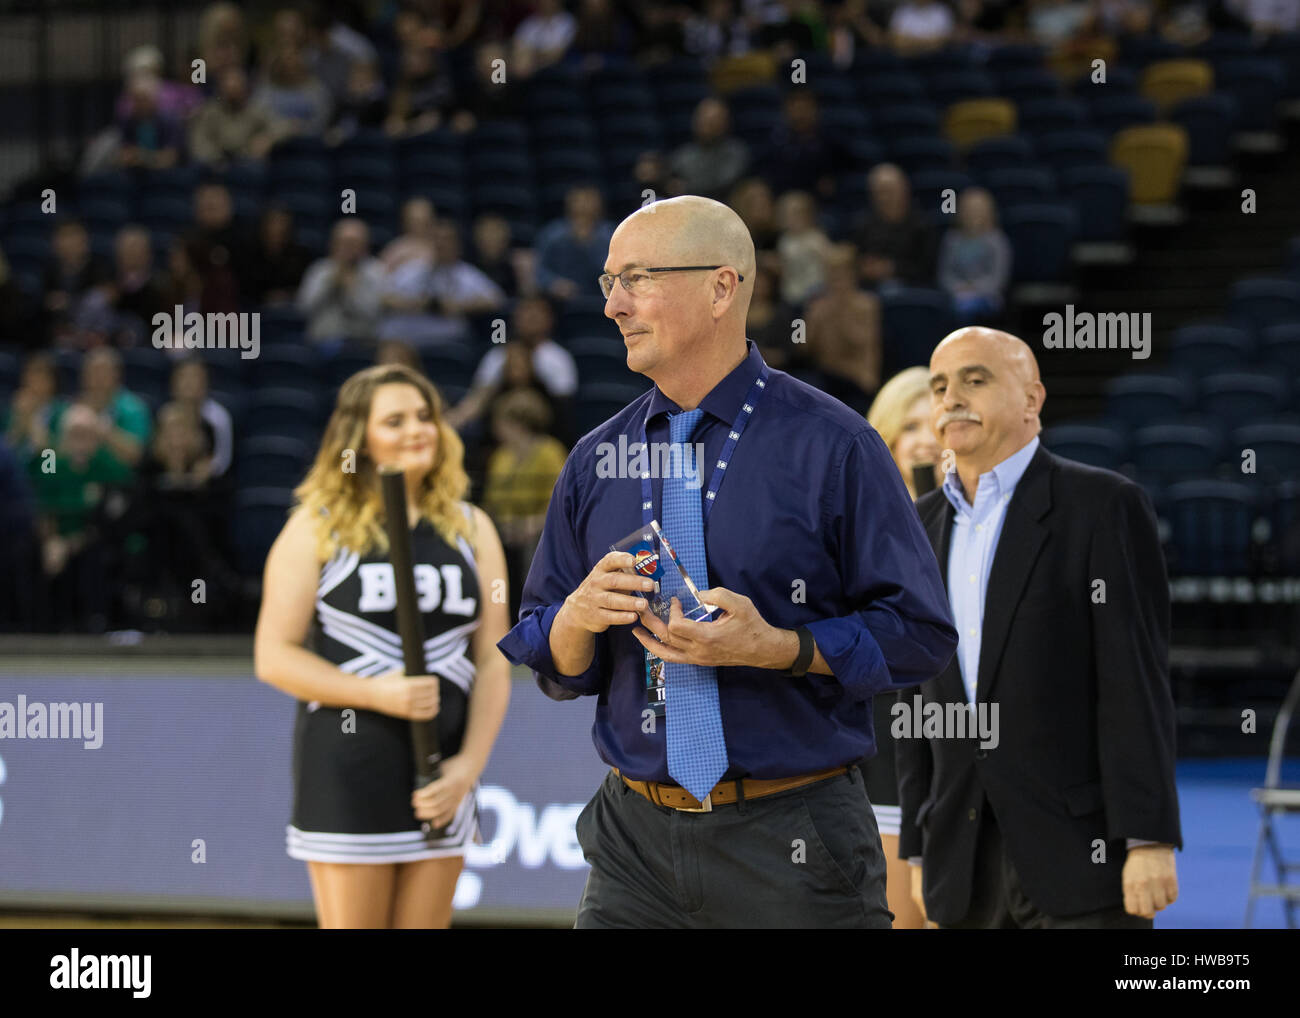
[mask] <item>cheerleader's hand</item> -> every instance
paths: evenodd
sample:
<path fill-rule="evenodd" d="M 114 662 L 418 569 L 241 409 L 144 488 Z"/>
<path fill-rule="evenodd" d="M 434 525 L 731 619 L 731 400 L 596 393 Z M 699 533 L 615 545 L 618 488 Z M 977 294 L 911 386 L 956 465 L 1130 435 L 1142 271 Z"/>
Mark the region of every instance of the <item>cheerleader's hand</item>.
<path fill-rule="evenodd" d="M 399 669 L 368 680 L 366 691 L 369 695 L 369 709 L 392 716 L 415 721 L 429 720 L 439 713 L 439 679 L 435 676 L 406 676 Z"/>
<path fill-rule="evenodd" d="M 454 755 L 441 762 L 441 776 L 436 780 L 412 793 L 411 801 L 417 819 L 430 821 L 435 827 L 444 827 L 450 824 L 465 797 L 471 790 L 478 775 L 471 763 L 460 755 Z"/>

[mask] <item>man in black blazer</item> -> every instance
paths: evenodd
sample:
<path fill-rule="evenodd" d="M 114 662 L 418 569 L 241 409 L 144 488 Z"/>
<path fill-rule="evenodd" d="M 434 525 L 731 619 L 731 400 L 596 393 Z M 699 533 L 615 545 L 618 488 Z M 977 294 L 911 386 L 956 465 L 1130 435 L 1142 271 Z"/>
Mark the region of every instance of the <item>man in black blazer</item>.
<path fill-rule="evenodd" d="M 1174 714 L 1168 674 L 1169 589 L 1153 511 L 1143 490 L 1119 474 L 1059 458 L 1038 445 L 1039 415 L 1045 397 L 1033 353 L 1020 339 L 988 328 L 963 328 L 938 344 L 931 358 L 932 422 L 948 467 L 945 485 L 916 502 L 946 583 L 960 639 L 958 652 L 944 671 L 921 687 L 899 693 L 895 722 L 902 815 L 900 854 L 913 862 L 913 893 L 930 919 L 945 928 L 1151 927 L 1154 914 L 1178 897 L 1173 848 L 1182 846 L 1174 774 Z"/>

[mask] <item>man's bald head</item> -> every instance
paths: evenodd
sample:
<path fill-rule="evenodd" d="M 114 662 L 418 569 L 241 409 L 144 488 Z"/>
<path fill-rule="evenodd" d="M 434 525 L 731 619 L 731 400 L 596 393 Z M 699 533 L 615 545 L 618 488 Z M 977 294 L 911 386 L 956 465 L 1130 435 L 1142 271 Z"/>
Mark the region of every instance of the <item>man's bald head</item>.
<path fill-rule="evenodd" d="M 749 293 L 755 265 L 755 249 L 749 230 L 736 212 L 723 203 L 699 196 L 685 195 L 656 202 L 641 208 L 626 218 L 615 233 L 631 228 L 670 260 L 654 262 L 663 265 L 689 265 L 716 264 L 733 266 L 746 280 L 741 285 L 743 292 Z"/>
<path fill-rule="evenodd" d="M 1003 331 L 982 327 L 963 327 L 948 335 L 936 346 L 931 358 L 932 425 L 942 444 L 956 453 L 959 472 L 976 477 L 1025 446 L 1041 429 L 1039 415 L 1046 395 L 1032 349 L 1019 338 Z"/>

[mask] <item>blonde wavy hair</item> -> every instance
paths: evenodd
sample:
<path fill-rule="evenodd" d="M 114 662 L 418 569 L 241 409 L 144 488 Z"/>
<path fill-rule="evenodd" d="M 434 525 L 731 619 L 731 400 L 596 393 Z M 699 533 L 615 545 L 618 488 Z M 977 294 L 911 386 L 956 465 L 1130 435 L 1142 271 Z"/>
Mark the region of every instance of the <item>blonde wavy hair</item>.
<path fill-rule="evenodd" d="M 930 373 L 927 367 L 915 366 L 901 371 L 884 384 L 873 401 L 867 415 L 868 422 L 880 435 L 891 453 L 902 432 L 907 412 L 918 397 L 930 395 Z"/>
<path fill-rule="evenodd" d="M 375 548 L 385 553 L 389 546 L 383 526 L 383 506 L 376 466 L 364 447 L 374 394 L 381 385 L 398 383 L 411 385 L 420 391 L 430 409 L 438 436 L 436 460 L 432 469 L 423 479 L 418 503 L 421 516 L 430 521 L 445 539 L 452 540 L 459 535 L 472 540 L 473 527 L 462 509 L 462 500 L 468 488 L 468 477 L 463 465 L 463 444 L 455 430 L 445 421 L 442 400 L 433 383 L 421 373 L 401 364 L 383 364 L 361 370 L 343 382 L 314 463 L 294 492 L 299 505 L 315 517 L 318 556 L 327 561 L 344 547 L 363 555 Z M 346 450 L 355 454 L 355 471 L 343 470 Z"/>

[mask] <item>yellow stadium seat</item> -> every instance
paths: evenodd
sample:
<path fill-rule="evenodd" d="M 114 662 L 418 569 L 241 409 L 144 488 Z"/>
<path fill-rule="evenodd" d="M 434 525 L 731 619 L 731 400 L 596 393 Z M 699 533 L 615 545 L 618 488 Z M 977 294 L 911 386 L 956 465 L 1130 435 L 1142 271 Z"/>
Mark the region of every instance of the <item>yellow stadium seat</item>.
<path fill-rule="evenodd" d="M 1207 61 L 1192 59 L 1172 59 L 1152 63 L 1143 72 L 1140 81 L 1140 93 L 1155 103 L 1161 112 L 1165 112 L 1184 99 L 1209 94 L 1213 89 L 1213 69 Z"/>
<path fill-rule="evenodd" d="M 985 139 L 1014 133 L 1017 121 L 1015 106 L 1009 100 L 992 98 L 961 100 L 949 106 L 944 117 L 943 130 L 948 139 L 957 149 L 965 149 Z"/>
<path fill-rule="evenodd" d="M 1162 205 L 1175 203 L 1188 151 L 1187 131 L 1177 125 L 1161 123 L 1128 127 L 1115 134 L 1110 144 L 1110 162 L 1130 172 L 1130 200 L 1136 205 Z"/>
<path fill-rule="evenodd" d="M 765 51 L 754 51 L 747 54 L 722 58 L 715 65 L 711 73 L 712 87 L 719 93 L 725 94 L 745 87 L 772 82 L 776 75 L 776 63 L 771 54 Z"/>

